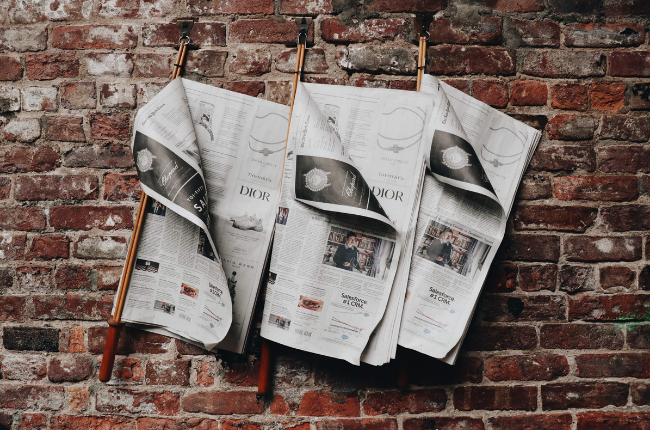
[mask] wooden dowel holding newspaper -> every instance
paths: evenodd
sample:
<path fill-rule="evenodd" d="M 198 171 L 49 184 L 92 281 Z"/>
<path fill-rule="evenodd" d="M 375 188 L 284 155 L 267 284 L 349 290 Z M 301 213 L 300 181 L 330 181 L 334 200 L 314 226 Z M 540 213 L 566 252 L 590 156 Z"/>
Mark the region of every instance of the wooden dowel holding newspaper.
<path fill-rule="evenodd" d="M 302 74 L 308 33 L 312 20 L 311 18 L 296 18 L 296 23 L 298 27 L 298 42 L 296 59 L 291 98 L 289 119 L 289 123 L 287 129 L 287 140 L 285 143 L 285 155 L 284 159 L 286 162 L 286 152 L 289 136 L 289 132 L 294 102 L 297 86 Z M 260 367 L 258 383 L 258 396 L 264 396 L 270 394 L 271 390 L 271 369 L 272 347 L 272 342 L 266 339 L 262 338 L 261 354 L 260 359 Z"/>
<path fill-rule="evenodd" d="M 121 318 L 128 286 L 130 280 L 144 218 L 149 197 L 143 191 L 139 205 L 133 231 L 126 258 L 124 271 L 118 291 L 118 296 L 116 301 L 114 313 L 108 320 L 109 327 L 103 356 L 99 373 L 99 380 L 102 382 L 108 382 L 111 378 L 120 335 L 124 325 Z M 183 26 L 178 55 L 175 62 L 171 80 L 178 78 L 185 60 L 187 51 L 187 46 L 190 41 L 189 34 L 193 21 L 185 20 L 181 22 L 179 19 L 179 27 Z"/>

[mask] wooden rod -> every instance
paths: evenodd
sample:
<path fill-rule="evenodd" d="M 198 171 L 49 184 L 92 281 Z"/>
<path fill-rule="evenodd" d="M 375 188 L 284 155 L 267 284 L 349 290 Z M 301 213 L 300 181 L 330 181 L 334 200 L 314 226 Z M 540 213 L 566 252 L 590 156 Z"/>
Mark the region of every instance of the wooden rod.
<path fill-rule="evenodd" d="M 426 59 L 427 37 L 421 36 L 419 40 L 418 66 L 417 73 L 417 83 L 416 90 L 420 92 L 421 83 L 425 65 L 426 63 Z"/>
<path fill-rule="evenodd" d="M 121 320 L 125 300 L 134 264 L 134 261 L 146 211 L 146 207 L 148 202 L 149 197 L 146 193 L 142 192 L 140 201 L 128 250 L 123 273 L 118 291 L 118 296 L 116 301 L 114 314 L 108 321 L 109 327 L 103 356 L 98 379 L 102 382 L 108 382 L 111 378 L 119 340 L 124 324 Z M 187 40 L 181 43 L 172 74 L 172 81 L 180 76 L 181 67 L 184 63 L 187 50 Z"/>
<path fill-rule="evenodd" d="M 271 391 L 271 369 L 272 347 L 272 343 L 269 339 L 262 338 L 259 375 L 258 384 L 258 389 L 257 393 L 259 397 L 269 395 Z M 297 86 L 301 76 L 304 62 L 305 51 L 306 47 L 305 44 L 298 44 L 295 69 L 291 97 L 290 110 L 287 131 L 287 136 L 285 146 L 285 152 L 284 161 L 286 159 L 286 153 L 288 142 L 290 125 Z M 284 174 L 284 162 L 283 160 L 283 173 L 280 186 L 281 187 Z"/>

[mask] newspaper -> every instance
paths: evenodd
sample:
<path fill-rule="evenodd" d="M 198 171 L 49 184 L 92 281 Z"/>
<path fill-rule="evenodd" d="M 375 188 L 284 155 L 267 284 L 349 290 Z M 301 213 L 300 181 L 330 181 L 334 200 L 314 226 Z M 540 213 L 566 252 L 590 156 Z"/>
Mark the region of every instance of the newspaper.
<path fill-rule="evenodd" d="M 411 251 L 408 234 L 413 231 L 424 171 L 425 139 L 433 105 L 431 95 L 392 90 L 355 88 L 298 83 L 290 131 L 289 151 L 279 212 L 283 215 L 277 222 L 262 324 L 262 336 L 285 345 L 359 364 L 363 354 L 364 361 L 382 364 L 389 359 L 393 326 L 398 310 L 393 308 L 388 319 L 385 312 L 393 290 L 404 296 Z M 375 335 L 369 349 L 365 351 L 371 334 L 382 318 L 389 322 L 381 335 Z"/>
<path fill-rule="evenodd" d="M 519 183 L 541 136 L 540 132 L 427 75 L 423 78 L 421 90 L 434 95 L 436 107 L 433 114 L 435 126 L 426 162 L 432 174 L 426 175 L 418 217 L 406 299 L 399 335 L 399 344 L 453 364 L 475 308 L 476 303 L 490 266 L 505 233 L 507 221 Z"/>
<path fill-rule="evenodd" d="M 270 248 L 279 197 L 289 113 L 288 107 L 184 79 L 176 79 L 151 100 L 136 116 L 133 149 L 143 190 L 155 199 L 148 209 L 136 257 L 136 264 L 126 298 L 123 320 L 148 330 L 180 338 L 208 349 L 219 348 L 241 353 L 244 349 L 260 284 Z M 181 189 L 173 198 L 155 188 L 161 181 Z M 193 182 L 184 185 L 185 175 L 177 158 L 192 166 Z M 161 150 L 176 155 L 171 165 Z M 217 316 L 222 320 L 220 326 L 211 320 Z M 206 324 L 212 331 L 202 328 Z"/>

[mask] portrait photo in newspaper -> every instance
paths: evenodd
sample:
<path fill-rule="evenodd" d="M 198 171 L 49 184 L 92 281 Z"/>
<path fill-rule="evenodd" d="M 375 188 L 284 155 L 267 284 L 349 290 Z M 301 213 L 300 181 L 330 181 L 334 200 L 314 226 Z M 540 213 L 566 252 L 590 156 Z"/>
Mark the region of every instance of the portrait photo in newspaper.
<path fill-rule="evenodd" d="M 359 273 L 374 278 L 384 278 L 391 265 L 395 243 L 379 238 L 331 225 L 323 258 L 324 265 L 333 267 L 355 273 Z"/>

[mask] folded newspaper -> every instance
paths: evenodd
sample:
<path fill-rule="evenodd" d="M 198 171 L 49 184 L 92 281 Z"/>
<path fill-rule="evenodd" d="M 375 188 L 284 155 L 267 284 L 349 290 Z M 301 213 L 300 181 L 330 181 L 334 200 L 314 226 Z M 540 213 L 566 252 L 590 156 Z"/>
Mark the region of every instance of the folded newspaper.
<path fill-rule="evenodd" d="M 282 344 L 355 363 L 383 364 L 394 358 L 398 344 L 454 364 L 488 270 L 503 236 L 517 188 L 541 133 L 427 75 L 419 92 L 298 83 L 288 141 L 289 107 L 182 79 L 175 79 L 136 115 L 132 148 L 143 190 L 154 199 L 148 207 L 122 319 L 134 326 L 186 340 L 209 350 L 217 348 L 243 353 L 261 280 L 268 279 L 261 336 Z M 263 273 L 270 258 L 270 272 Z"/>

